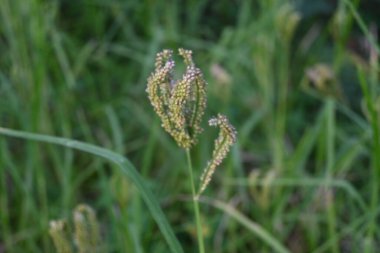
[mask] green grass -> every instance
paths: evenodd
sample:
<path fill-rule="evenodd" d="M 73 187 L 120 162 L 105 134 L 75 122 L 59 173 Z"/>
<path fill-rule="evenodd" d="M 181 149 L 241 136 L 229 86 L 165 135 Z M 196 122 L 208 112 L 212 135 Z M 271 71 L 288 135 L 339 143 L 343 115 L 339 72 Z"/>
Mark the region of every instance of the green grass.
<path fill-rule="evenodd" d="M 371 13 L 363 12 L 363 2 L 346 0 L 340 1 L 337 8 L 330 8 L 321 0 L 309 5 L 313 12 L 291 1 L 189 1 L 185 3 L 161 1 L 84 0 L 78 1 L 2 0 L 0 8 L 0 252 L 54 252 L 53 243 L 48 234 L 50 220 L 70 217 L 74 208 L 80 203 L 87 203 L 97 211 L 107 252 L 182 252 L 198 252 L 197 228 L 195 223 L 185 154 L 160 126 L 159 120 L 150 105 L 145 91 L 147 78 L 154 67 L 155 54 L 165 48 L 188 48 L 194 51 L 194 60 L 203 71 L 208 82 L 208 106 L 206 118 L 219 112 L 226 114 L 238 131 L 238 140 L 228 157 L 218 169 L 200 204 L 200 218 L 203 224 L 205 252 L 375 252 L 380 245 L 379 212 L 379 181 L 380 167 L 378 42 L 371 34 Z M 198 179 L 211 153 L 216 131 L 207 127 L 203 121 L 205 130 L 192 154 L 194 180 Z M 326 63 L 335 74 L 335 78 L 329 79 L 319 88 L 308 80 L 305 72 L 317 63 Z M 371 42 L 371 60 L 354 50 L 363 39 Z M 210 70 L 213 64 L 219 64 L 226 72 L 232 81 L 224 82 Z M 87 148 L 97 146 L 95 155 L 76 150 L 77 144 Z M 59 147 L 42 142 L 50 140 L 66 147 Z M 32 135 L 33 133 L 66 138 L 61 139 Z M 129 161 L 120 171 L 120 160 Z M 13 134 L 27 139 L 5 137 Z M 118 161 L 109 164 L 104 158 Z"/>

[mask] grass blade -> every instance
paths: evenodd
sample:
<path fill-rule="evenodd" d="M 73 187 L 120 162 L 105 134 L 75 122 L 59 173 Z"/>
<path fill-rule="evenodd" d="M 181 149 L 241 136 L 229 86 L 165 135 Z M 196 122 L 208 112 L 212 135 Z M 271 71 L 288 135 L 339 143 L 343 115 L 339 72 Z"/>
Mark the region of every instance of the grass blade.
<path fill-rule="evenodd" d="M 170 248 L 171 252 L 176 253 L 183 253 L 183 250 L 180 244 L 166 218 L 163 212 L 151 191 L 146 186 L 143 179 L 129 160 L 121 155 L 106 149 L 93 145 L 70 139 L 39 134 L 35 134 L 26 132 L 8 129 L 0 127 L 0 134 L 23 139 L 54 144 L 85 152 L 91 154 L 101 157 L 117 165 L 121 170 L 125 174 L 132 180 L 142 196 L 152 215 L 159 227 Z"/>
<path fill-rule="evenodd" d="M 320 187 L 324 185 L 328 187 L 332 187 L 339 188 L 343 190 L 354 200 L 355 200 L 359 208 L 364 211 L 368 208 L 364 200 L 359 193 L 350 183 L 345 180 L 332 178 L 327 184 L 324 178 L 309 178 L 303 177 L 301 178 L 275 178 L 268 184 L 272 187 Z M 226 179 L 224 183 L 228 185 L 249 186 L 263 186 L 269 183 L 262 181 L 254 182 L 248 179 L 244 178 L 237 178 L 235 179 Z"/>
<path fill-rule="evenodd" d="M 241 213 L 232 206 L 228 204 L 224 203 L 220 201 L 204 197 L 200 197 L 200 201 L 221 210 L 233 218 L 265 242 L 277 252 L 280 253 L 290 253 L 290 251 L 281 244 L 278 240 L 262 227 L 258 224 L 254 222 Z"/>

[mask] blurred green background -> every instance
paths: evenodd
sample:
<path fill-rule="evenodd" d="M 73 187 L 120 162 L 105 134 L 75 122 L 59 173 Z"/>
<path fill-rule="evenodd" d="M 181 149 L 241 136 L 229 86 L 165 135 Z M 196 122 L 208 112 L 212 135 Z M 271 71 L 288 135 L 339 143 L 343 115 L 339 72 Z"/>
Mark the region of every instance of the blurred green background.
<path fill-rule="evenodd" d="M 377 34 L 380 22 L 380 1 L 322 0 L 284 1 L 276 0 L 234 1 L 94 0 L 0 0 L 0 125 L 4 127 L 71 138 L 95 144 L 125 155 L 138 169 L 157 198 L 186 252 L 196 252 L 197 246 L 184 153 L 161 127 L 159 120 L 150 105 L 145 91 L 147 78 L 154 68 L 155 54 L 165 48 L 176 49 L 181 47 L 193 50 L 194 61 L 203 71 L 208 84 L 208 106 L 204 122 L 205 129 L 196 148 L 192 149 L 196 178 L 211 155 L 216 130 L 206 127 L 206 119 L 219 112 L 227 115 L 238 131 L 238 142 L 217 172 L 204 196 L 222 201 L 268 233 L 290 252 L 376 252 L 380 245 L 379 211 L 380 159 L 379 117 L 380 102 Z M 157 226 L 132 183 L 110 164 L 99 158 L 52 145 L 0 137 L 0 252 L 55 252 L 48 232 L 50 219 L 69 218 L 76 205 L 87 202 L 97 212 L 105 245 L 104 252 L 168 252 L 167 246 Z M 201 206 L 207 252 L 277 252 L 253 231 L 246 228 L 248 222 L 231 218 L 225 211 L 203 202 Z"/>

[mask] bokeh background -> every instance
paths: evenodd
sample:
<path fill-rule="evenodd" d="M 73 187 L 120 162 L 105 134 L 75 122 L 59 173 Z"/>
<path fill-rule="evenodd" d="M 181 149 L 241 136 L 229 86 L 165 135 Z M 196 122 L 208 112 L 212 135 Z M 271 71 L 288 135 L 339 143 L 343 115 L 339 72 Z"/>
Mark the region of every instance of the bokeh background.
<path fill-rule="evenodd" d="M 194 61 L 203 71 L 208 84 L 208 107 L 203 124 L 205 129 L 198 144 L 192 151 L 197 178 L 211 155 L 217 131 L 206 126 L 207 119 L 219 112 L 227 115 L 238 131 L 238 140 L 228 157 L 218 169 L 204 196 L 224 202 L 224 208 L 215 208 L 210 202 L 201 204 L 207 252 L 279 252 L 272 245 L 278 243 L 290 252 L 375 252 L 380 246 L 379 211 L 380 164 L 378 35 L 380 22 L 380 1 L 341 0 L 291 1 L 269 0 L 172 1 L 158 0 L 60 0 L 0 0 L 0 123 L 3 127 L 76 139 L 101 146 L 125 155 L 137 168 L 155 195 L 186 252 L 197 252 L 197 243 L 184 153 L 161 127 L 159 120 L 150 105 L 145 91 L 147 78 L 154 68 L 155 54 L 165 48 L 176 50 L 181 47 L 193 50 Z M 48 233 L 50 220 L 62 218 L 69 220 L 76 205 L 85 203 L 93 207 L 97 214 L 104 243 L 103 252 L 170 252 L 161 233 L 133 184 L 116 168 L 100 158 L 61 147 L 2 136 L 0 140 L 0 252 L 56 252 Z M 247 219 L 238 221 L 227 213 L 228 206 Z M 269 240 L 265 240 L 248 224 L 253 224 L 271 236 Z M 179 63 L 178 76 L 182 73 Z"/>

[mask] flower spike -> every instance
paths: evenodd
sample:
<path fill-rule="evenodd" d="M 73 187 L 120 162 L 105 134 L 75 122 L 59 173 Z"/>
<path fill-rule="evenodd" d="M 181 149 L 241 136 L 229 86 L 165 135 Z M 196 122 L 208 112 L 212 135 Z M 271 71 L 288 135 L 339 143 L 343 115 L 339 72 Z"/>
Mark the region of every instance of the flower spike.
<path fill-rule="evenodd" d="M 202 131 L 200 125 L 203 114 L 206 107 L 206 83 L 200 70 L 196 68 L 192 58 L 192 50 L 179 49 L 179 53 L 183 58 L 186 65 L 186 71 L 181 80 L 174 81 L 172 73 L 175 64 L 172 58 L 172 50 L 164 50 L 156 55 L 155 72 L 148 78 L 147 92 L 151 103 L 156 112 L 161 119 L 163 128 L 172 136 L 180 147 L 188 149 L 196 143 L 198 134 Z"/>
<path fill-rule="evenodd" d="M 202 174 L 201 179 L 201 185 L 197 195 L 198 198 L 203 192 L 206 188 L 208 184 L 209 184 L 216 169 L 222 162 L 227 155 L 229 151 L 231 146 L 236 142 L 237 134 L 235 128 L 231 125 L 225 115 L 219 114 L 218 113 L 217 117 L 212 118 L 208 121 L 210 126 L 216 126 L 220 128 L 219 134 L 214 144 L 214 148 L 212 158 L 208 163 Z"/>

